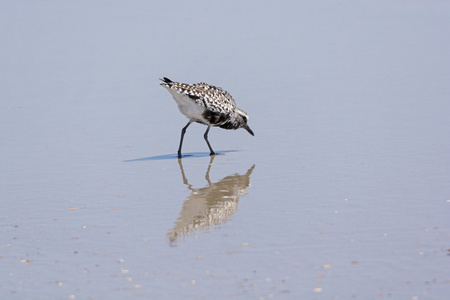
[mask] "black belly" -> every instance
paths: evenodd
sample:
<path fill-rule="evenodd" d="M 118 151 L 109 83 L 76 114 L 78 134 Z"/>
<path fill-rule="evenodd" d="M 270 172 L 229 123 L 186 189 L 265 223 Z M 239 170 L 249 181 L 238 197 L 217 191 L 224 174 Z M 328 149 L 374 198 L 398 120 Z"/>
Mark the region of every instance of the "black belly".
<path fill-rule="evenodd" d="M 216 126 L 225 129 L 237 129 L 239 128 L 237 123 L 233 122 L 231 122 L 229 114 L 222 113 L 205 110 L 202 115 L 203 118 L 212 126 Z"/>
<path fill-rule="evenodd" d="M 229 120 L 229 115 L 227 114 L 205 110 L 202 115 L 205 120 L 207 120 L 210 125 L 215 126 L 219 126 Z"/>

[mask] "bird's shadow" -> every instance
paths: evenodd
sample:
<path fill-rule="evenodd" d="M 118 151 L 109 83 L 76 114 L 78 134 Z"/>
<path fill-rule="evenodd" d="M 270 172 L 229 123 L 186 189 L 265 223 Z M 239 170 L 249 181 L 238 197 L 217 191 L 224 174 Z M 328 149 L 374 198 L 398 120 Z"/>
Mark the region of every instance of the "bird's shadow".
<path fill-rule="evenodd" d="M 161 160 L 174 159 L 178 159 L 178 155 L 175 153 L 171 154 L 168 154 L 149 157 L 140 158 L 127 160 L 124 160 L 124 162 L 145 161 L 148 160 Z M 195 158 L 206 157 L 210 156 L 210 152 L 189 152 L 191 153 L 186 153 L 182 154 L 182 158 Z M 223 155 L 227 153 L 233 152 L 237 152 L 240 150 L 226 150 L 222 151 L 217 151 L 215 155 Z"/>

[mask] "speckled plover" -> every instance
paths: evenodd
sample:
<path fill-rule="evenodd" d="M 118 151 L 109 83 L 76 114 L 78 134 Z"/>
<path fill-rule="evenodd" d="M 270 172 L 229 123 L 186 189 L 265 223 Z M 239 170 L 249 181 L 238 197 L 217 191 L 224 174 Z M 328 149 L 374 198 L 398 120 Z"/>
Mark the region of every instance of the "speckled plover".
<path fill-rule="evenodd" d="M 186 130 L 191 123 L 195 122 L 203 124 L 208 126 L 204 135 L 204 138 L 210 150 L 210 156 L 215 154 L 208 140 L 208 133 L 211 126 L 216 126 L 225 129 L 234 129 L 245 128 L 251 135 L 255 135 L 247 124 L 249 117 L 246 112 L 236 107 L 235 102 L 230 94 L 221 88 L 201 82 L 189 85 L 184 83 L 175 82 L 163 76 L 160 84 L 170 92 L 177 103 L 179 109 L 189 120 L 186 126 L 182 129 L 180 142 L 178 150 L 178 158 L 182 157 L 181 152 L 183 140 Z"/>

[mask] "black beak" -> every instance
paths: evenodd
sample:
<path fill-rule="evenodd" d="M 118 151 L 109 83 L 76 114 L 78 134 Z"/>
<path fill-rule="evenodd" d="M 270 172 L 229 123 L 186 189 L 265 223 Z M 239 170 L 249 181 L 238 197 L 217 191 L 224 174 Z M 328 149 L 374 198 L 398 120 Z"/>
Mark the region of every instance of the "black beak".
<path fill-rule="evenodd" d="M 244 127 L 253 137 L 254 135 L 254 133 L 253 132 L 248 125 L 245 125 Z"/>

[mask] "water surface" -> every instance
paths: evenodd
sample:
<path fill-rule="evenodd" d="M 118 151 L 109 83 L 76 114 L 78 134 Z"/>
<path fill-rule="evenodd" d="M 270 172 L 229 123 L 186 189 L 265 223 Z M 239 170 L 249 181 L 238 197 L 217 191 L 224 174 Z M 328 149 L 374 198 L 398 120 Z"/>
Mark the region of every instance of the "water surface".
<path fill-rule="evenodd" d="M 12 1 L 0 3 L 1 82 L 0 105 L 0 205 L 0 299 L 234 299 L 447 299 L 449 290 L 448 249 L 450 191 L 449 88 L 450 77 L 448 32 L 450 8 L 447 3 L 413 1 L 408 3 L 340 1 L 310 2 L 306 1 L 264 2 L 255 7 L 251 2 L 147 2 Z M 182 160 L 176 157 L 181 128 L 187 124 L 170 95 L 157 84 L 161 76 L 188 83 L 203 81 L 223 87 L 231 93 L 239 106 L 249 114 L 254 137 L 244 130 L 228 131 L 213 127 L 208 135 L 212 146 L 220 155 L 210 157 L 203 136 L 205 127 L 197 123 L 189 127 L 185 137 Z"/>

